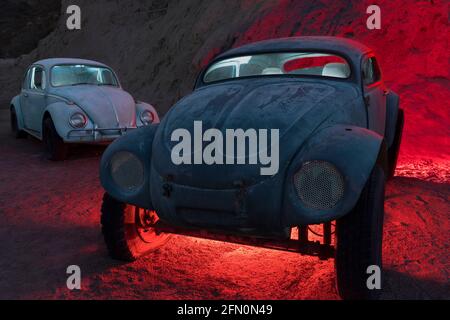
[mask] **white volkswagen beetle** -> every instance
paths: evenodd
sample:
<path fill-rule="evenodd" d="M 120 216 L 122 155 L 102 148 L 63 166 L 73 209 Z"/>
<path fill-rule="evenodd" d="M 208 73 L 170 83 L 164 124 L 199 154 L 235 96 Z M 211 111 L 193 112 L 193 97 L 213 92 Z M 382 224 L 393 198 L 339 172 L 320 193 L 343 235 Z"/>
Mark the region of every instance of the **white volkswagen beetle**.
<path fill-rule="evenodd" d="M 159 123 L 159 117 L 154 107 L 146 103 L 135 101 L 131 95 L 122 89 L 121 85 L 114 71 L 104 64 L 89 60 L 58 58 L 38 61 L 29 67 L 23 81 L 21 93 L 13 98 L 10 105 L 11 119 L 11 128 L 17 139 L 29 134 L 43 141 L 49 160 L 62 160 L 66 158 L 70 143 L 95 143 L 99 144 L 108 143 L 134 129 L 155 123 Z"/>

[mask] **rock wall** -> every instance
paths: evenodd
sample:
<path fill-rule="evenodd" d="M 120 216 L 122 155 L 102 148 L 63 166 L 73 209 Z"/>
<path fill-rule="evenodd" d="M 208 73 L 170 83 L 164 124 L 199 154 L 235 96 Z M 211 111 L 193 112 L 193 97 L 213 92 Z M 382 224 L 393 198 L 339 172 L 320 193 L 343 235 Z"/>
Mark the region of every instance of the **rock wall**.
<path fill-rule="evenodd" d="M 20 55 L 30 53 L 37 45 L 39 40 L 47 36 L 50 32 L 54 30 L 59 19 L 61 8 L 61 1 L 53 0 L 2 0 L 0 4 L 0 58 L 14 58 Z"/>

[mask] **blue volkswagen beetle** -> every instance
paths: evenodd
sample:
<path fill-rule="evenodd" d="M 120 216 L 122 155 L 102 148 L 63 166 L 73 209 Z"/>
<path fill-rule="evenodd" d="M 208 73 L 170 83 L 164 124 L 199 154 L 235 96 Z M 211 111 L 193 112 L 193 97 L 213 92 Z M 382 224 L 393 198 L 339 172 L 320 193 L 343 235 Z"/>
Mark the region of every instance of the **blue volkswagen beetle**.
<path fill-rule="evenodd" d="M 115 72 L 107 66 L 98 62 L 79 59 L 57 58 L 41 60 L 33 63 L 25 73 L 21 93 L 12 99 L 10 106 L 12 131 L 17 138 L 24 137 L 29 134 L 43 140 L 49 160 L 62 160 L 66 157 L 70 144 L 79 143 L 108 143 L 130 131 L 139 127 L 159 122 L 157 112 L 151 105 L 134 100 L 130 94 L 123 90 Z"/>
<path fill-rule="evenodd" d="M 299 37 L 264 41 L 233 49 L 215 58 L 199 75 L 194 92 L 174 105 L 159 125 L 153 125 L 133 132 L 111 144 L 103 155 L 100 172 L 102 185 L 106 191 L 102 207 L 102 229 L 110 255 L 114 258 L 130 261 L 163 244 L 170 234 L 183 234 L 230 241 L 335 258 L 337 287 L 342 298 L 375 298 L 380 292 L 367 287 L 367 271 L 381 266 L 385 181 L 394 175 L 403 127 L 403 112 L 399 107 L 399 96 L 386 87 L 375 55 L 372 50 L 354 41 L 331 37 Z M 312 230 L 322 240 L 313 242 L 309 237 Z"/>

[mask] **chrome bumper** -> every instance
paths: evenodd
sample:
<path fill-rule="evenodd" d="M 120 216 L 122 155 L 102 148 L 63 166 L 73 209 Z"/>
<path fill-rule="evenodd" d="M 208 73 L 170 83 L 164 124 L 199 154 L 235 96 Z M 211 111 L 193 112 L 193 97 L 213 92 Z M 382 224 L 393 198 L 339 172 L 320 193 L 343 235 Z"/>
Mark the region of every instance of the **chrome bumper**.
<path fill-rule="evenodd" d="M 137 129 L 137 127 L 133 127 L 129 128 L 125 127 L 126 128 L 104 128 L 82 129 L 78 129 L 70 130 L 67 134 L 66 139 L 67 137 L 68 142 L 96 142 L 111 141 L 120 137 L 124 135 L 128 132 Z"/>

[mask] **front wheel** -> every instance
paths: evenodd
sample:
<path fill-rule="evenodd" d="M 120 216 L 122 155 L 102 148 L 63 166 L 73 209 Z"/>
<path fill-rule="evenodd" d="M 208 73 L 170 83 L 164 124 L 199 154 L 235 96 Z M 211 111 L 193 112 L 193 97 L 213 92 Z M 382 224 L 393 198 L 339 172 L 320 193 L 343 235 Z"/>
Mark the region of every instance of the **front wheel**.
<path fill-rule="evenodd" d="M 113 259 L 130 262 L 135 260 L 144 254 L 161 246 L 169 239 L 169 235 L 164 233 L 159 233 L 153 228 L 159 219 L 155 211 L 147 210 L 123 203 L 112 198 L 109 194 L 105 193 L 101 210 L 101 217 L 102 231 L 109 254 Z"/>
<path fill-rule="evenodd" d="M 64 143 L 63 139 L 61 138 L 57 132 L 52 119 L 49 117 L 44 120 L 43 129 L 43 140 L 47 157 L 50 160 L 57 161 L 61 161 L 67 159 L 68 149 L 68 145 Z"/>
<path fill-rule="evenodd" d="M 377 289 L 370 290 L 368 286 L 367 281 L 371 274 L 367 273 L 368 267 L 375 266 L 382 268 L 382 244 L 384 209 L 385 185 L 385 177 L 384 170 L 378 165 L 376 165 L 356 205 L 349 214 L 338 220 L 336 224 L 336 252 L 335 263 L 337 288 L 340 295 L 343 299 L 377 299 L 380 293 Z"/>

